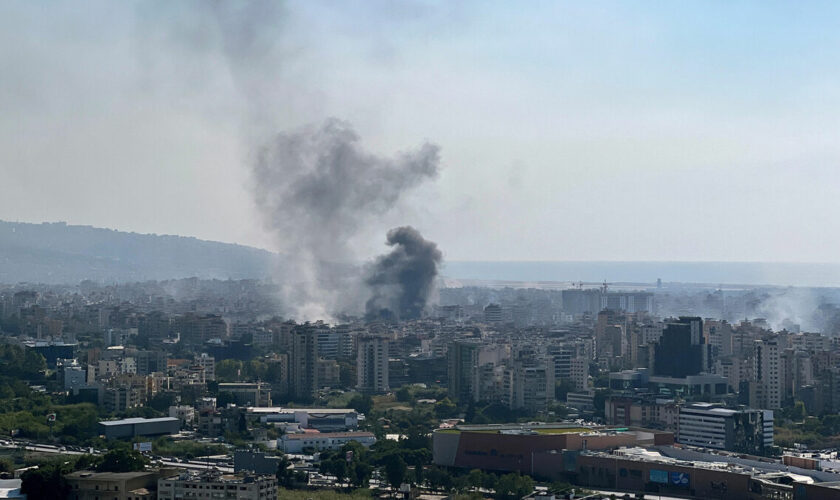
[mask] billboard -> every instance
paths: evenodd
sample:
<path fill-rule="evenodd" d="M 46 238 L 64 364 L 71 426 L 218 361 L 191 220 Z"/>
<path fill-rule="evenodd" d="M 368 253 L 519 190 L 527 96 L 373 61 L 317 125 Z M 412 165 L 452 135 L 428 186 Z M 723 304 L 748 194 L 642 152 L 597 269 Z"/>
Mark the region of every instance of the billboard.
<path fill-rule="evenodd" d="M 655 483 L 668 484 L 669 480 L 668 472 L 666 471 L 651 469 L 650 472 L 650 481 Z"/>
<path fill-rule="evenodd" d="M 689 483 L 690 481 L 688 473 L 676 472 L 670 472 L 670 484 L 676 486 L 685 487 L 689 487 Z"/>
<path fill-rule="evenodd" d="M 150 442 L 138 442 L 133 445 L 134 450 L 141 452 L 151 452 L 152 450 L 152 443 Z"/>

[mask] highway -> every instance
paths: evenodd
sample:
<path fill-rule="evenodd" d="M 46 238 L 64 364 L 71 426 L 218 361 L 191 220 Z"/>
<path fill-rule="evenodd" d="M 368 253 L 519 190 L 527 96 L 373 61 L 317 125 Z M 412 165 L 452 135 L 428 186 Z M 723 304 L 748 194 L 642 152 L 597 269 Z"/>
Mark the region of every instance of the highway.
<path fill-rule="evenodd" d="M 82 455 L 89 452 L 68 449 L 63 446 L 54 445 L 21 441 L 11 441 L 5 440 L 0 442 L 0 448 L 20 448 L 29 451 L 67 455 Z M 224 473 L 234 473 L 233 467 L 219 466 L 212 463 L 198 460 L 182 460 L 172 457 L 162 457 L 160 460 L 151 460 L 154 463 L 169 467 L 176 467 L 197 470 L 215 468 Z M 105 453 L 104 451 L 92 449 L 92 454 L 99 455 Z"/>

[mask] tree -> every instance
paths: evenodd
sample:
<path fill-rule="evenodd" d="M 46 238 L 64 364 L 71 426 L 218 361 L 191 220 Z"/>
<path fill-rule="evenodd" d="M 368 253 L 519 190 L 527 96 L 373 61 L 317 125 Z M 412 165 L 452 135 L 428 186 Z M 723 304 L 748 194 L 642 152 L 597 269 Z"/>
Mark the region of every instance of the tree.
<path fill-rule="evenodd" d="M 235 395 L 229 391 L 220 391 L 217 396 L 217 404 L 216 402 L 218 408 L 224 408 L 228 406 L 228 404 L 235 404 L 237 400 Z"/>
<path fill-rule="evenodd" d="M 343 483 L 348 474 L 348 466 L 346 460 L 338 456 L 335 456 L 327 460 L 322 459 L 319 465 L 319 470 L 323 473 L 335 476 L 338 484 Z"/>
<path fill-rule="evenodd" d="M 96 469 L 100 472 L 128 472 L 143 471 L 148 461 L 144 456 L 137 451 L 124 447 L 119 447 L 111 450 L 104 455 L 102 462 Z"/>
<path fill-rule="evenodd" d="M 445 491 L 449 491 L 453 489 L 453 479 L 449 471 L 440 467 L 431 467 L 425 474 L 427 482 L 434 489 Z"/>
<path fill-rule="evenodd" d="M 357 381 L 356 376 L 355 364 L 350 363 L 343 361 L 338 361 L 339 369 L 339 382 L 342 387 L 347 388 L 351 388 L 355 386 Z"/>
<path fill-rule="evenodd" d="M 420 448 L 403 452 L 402 456 L 405 462 L 413 467 L 414 467 L 415 477 L 415 484 L 422 484 L 424 476 L 424 467 L 431 463 L 431 456 L 430 447 L 426 448 Z"/>
<path fill-rule="evenodd" d="M 305 472 L 295 471 L 290 461 L 286 457 L 285 455 L 281 455 L 276 476 L 278 480 L 278 484 L 282 487 L 292 489 L 298 487 L 301 483 L 305 483 L 307 479 L 307 476 Z"/>
<path fill-rule="evenodd" d="M 448 398 L 444 398 L 436 403 L 434 407 L 434 411 L 435 415 L 438 419 L 443 419 L 452 418 L 456 416 L 458 412 L 457 406 Z"/>
<path fill-rule="evenodd" d="M 479 469 L 472 469 L 467 475 L 467 480 L 470 486 L 474 488 L 479 488 L 483 485 L 484 473 Z"/>
<path fill-rule="evenodd" d="M 532 478 L 528 476 L 524 476 L 516 473 L 510 473 L 500 477 L 496 483 L 496 492 L 497 498 L 512 500 L 521 498 L 533 492 L 534 487 L 534 483 Z"/>
<path fill-rule="evenodd" d="M 372 468 L 369 463 L 358 461 L 354 461 L 351 466 L 349 478 L 353 485 L 359 488 L 366 487 L 368 486 L 372 472 Z"/>
<path fill-rule="evenodd" d="M 405 480 L 407 472 L 407 464 L 399 454 L 394 453 L 383 458 L 385 475 L 388 482 L 394 489 L 398 489 Z"/>
<path fill-rule="evenodd" d="M 28 498 L 36 499 L 57 498 L 67 498 L 70 491 L 69 486 L 64 478 L 64 474 L 71 472 L 71 466 L 60 461 L 55 461 L 42 464 L 36 469 L 28 471 L 22 475 L 21 492 L 27 495 Z"/>
<path fill-rule="evenodd" d="M 160 391 L 149 400 L 149 406 L 155 410 L 162 412 L 166 412 L 170 406 L 176 405 L 176 393 L 169 391 Z"/>
<path fill-rule="evenodd" d="M 402 402 L 410 402 L 412 398 L 412 392 L 409 386 L 406 385 L 399 388 L 395 393 L 396 400 Z"/>
<path fill-rule="evenodd" d="M 405 430 L 406 437 L 400 441 L 400 445 L 404 448 L 412 450 L 426 450 L 431 449 L 430 437 L 428 435 L 428 431 L 426 427 L 417 426 L 413 426 Z"/>
<path fill-rule="evenodd" d="M 86 454 L 79 456 L 74 465 L 74 469 L 79 470 L 93 470 L 97 469 L 102 462 L 103 457 L 96 455 L 89 454 Z"/>
<path fill-rule="evenodd" d="M 796 401 L 796 402 L 790 412 L 789 418 L 794 421 L 802 421 L 807 416 L 807 412 L 803 401 Z"/>
<path fill-rule="evenodd" d="M 366 394 L 358 394 L 353 396 L 348 403 L 349 406 L 358 412 L 368 415 L 371 411 L 373 407 L 373 400 L 371 396 Z"/>
<path fill-rule="evenodd" d="M 555 387 L 555 399 L 559 401 L 565 401 L 568 393 L 574 391 L 575 387 L 571 381 L 567 379 L 561 379 L 556 382 Z"/>
<path fill-rule="evenodd" d="M 39 380 L 43 378 L 43 373 L 47 368 L 44 356 L 31 349 L 27 349 L 11 344 L 0 344 L 0 376 L 6 376 L 21 380 Z"/>
<path fill-rule="evenodd" d="M 239 381 L 242 374 L 242 362 L 234 359 L 226 359 L 216 363 L 215 372 L 216 380 L 224 382 L 235 382 Z"/>

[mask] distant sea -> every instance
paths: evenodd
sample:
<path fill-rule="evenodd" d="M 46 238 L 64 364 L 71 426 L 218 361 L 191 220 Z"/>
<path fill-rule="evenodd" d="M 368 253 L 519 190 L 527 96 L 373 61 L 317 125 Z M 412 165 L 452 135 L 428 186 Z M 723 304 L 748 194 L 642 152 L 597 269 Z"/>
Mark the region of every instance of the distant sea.
<path fill-rule="evenodd" d="M 512 261 L 483 262 L 452 261 L 445 263 L 441 273 L 444 277 L 458 280 L 532 282 L 573 282 L 596 283 L 606 281 L 610 283 L 655 284 L 658 278 L 664 283 L 694 283 L 714 285 L 754 285 L 832 287 L 840 287 L 840 263 L 776 263 L 742 262 L 616 262 L 601 261 L 593 262 L 577 261 L 573 262 L 553 261 L 534 262 Z"/>

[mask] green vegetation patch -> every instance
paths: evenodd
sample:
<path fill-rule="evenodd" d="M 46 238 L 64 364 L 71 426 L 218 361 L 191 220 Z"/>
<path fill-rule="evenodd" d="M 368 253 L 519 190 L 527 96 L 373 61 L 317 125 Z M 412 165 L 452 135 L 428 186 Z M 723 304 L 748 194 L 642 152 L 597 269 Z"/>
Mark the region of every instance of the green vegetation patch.
<path fill-rule="evenodd" d="M 278 498 L 285 500 L 359 500 L 363 499 L 368 500 L 372 498 L 370 490 L 365 489 L 359 489 L 348 493 L 331 490 L 291 490 L 283 488 L 278 488 Z"/>

